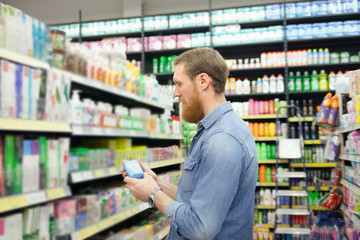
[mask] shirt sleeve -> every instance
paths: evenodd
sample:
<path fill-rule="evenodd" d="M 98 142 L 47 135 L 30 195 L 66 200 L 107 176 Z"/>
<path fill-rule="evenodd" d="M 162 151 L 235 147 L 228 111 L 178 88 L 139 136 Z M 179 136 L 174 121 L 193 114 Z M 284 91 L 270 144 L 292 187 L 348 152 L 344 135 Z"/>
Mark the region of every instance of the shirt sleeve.
<path fill-rule="evenodd" d="M 198 166 L 194 181 L 193 193 L 190 200 L 190 204 L 187 204 L 174 201 L 168 205 L 166 213 L 169 223 L 180 237 L 187 239 L 213 239 L 219 232 L 236 194 L 238 190 L 241 175 L 245 168 L 246 156 L 241 143 L 234 138 L 230 133 L 222 132 L 218 132 L 204 142 L 197 162 Z"/>

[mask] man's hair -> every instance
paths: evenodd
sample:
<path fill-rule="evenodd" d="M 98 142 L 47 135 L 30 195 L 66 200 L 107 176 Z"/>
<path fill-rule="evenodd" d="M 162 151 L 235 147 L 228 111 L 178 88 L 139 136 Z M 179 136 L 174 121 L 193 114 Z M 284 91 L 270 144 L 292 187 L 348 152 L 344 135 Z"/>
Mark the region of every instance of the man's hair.
<path fill-rule="evenodd" d="M 204 73 L 208 74 L 212 79 L 212 85 L 216 93 L 223 93 L 225 89 L 225 84 L 229 75 L 229 71 L 226 63 L 223 57 L 219 53 L 219 52 L 211 48 L 206 47 L 204 48 L 198 48 L 186 51 L 175 58 L 174 63 L 175 66 L 183 62 L 185 72 L 193 81 L 198 74 Z"/>

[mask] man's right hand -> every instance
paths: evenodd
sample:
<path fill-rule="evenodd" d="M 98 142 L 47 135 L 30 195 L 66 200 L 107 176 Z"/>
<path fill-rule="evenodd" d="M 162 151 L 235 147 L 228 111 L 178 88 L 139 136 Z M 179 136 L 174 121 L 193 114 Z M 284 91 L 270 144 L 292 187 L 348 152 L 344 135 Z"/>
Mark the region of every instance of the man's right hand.
<path fill-rule="evenodd" d="M 141 167 L 144 172 L 144 173 L 148 173 L 157 183 L 158 179 L 158 178 L 156 174 L 148 167 L 142 162 L 140 158 L 137 159 L 137 160 Z M 127 174 L 124 168 L 122 167 L 121 166 L 120 170 L 122 174 L 122 175 L 124 179 L 127 175 Z"/>

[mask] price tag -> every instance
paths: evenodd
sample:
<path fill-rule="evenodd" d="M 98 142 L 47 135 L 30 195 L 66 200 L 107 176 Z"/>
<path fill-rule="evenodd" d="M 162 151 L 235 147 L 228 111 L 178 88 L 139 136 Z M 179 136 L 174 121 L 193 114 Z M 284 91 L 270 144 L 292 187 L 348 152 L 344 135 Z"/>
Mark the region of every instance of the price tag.
<path fill-rule="evenodd" d="M 71 177 L 72 183 L 75 183 L 83 181 L 82 174 L 81 172 L 73 172 L 72 174 L 71 172 Z"/>
<path fill-rule="evenodd" d="M 141 212 L 147 209 L 148 209 L 148 204 L 146 203 L 141 203 L 138 207 L 139 212 Z"/>
<path fill-rule="evenodd" d="M 92 172 L 90 171 L 83 171 L 82 174 L 82 178 L 85 180 L 90 180 L 94 178 Z"/>
<path fill-rule="evenodd" d="M 94 225 L 87 227 L 78 231 L 78 235 L 80 239 L 85 239 L 97 233 L 98 232 L 97 227 L 97 226 L 95 223 Z"/>
<path fill-rule="evenodd" d="M 10 201 L 9 197 L 4 198 L 0 199 L 0 212 L 4 212 L 10 210 L 11 208 L 10 202 L 9 199 Z"/>
<path fill-rule="evenodd" d="M 46 202 L 47 200 L 46 194 L 45 191 L 41 191 L 37 192 L 29 193 L 26 194 L 27 200 L 30 206 L 31 205 L 37 204 L 39 203 Z"/>
<path fill-rule="evenodd" d="M 109 174 L 112 175 L 118 175 L 119 173 L 117 168 L 116 167 L 113 167 L 109 168 Z"/>
<path fill-rule="evenodd" d="M 65 193 L 63 188 L 61 187 L 57 188 L 49 189 L 46 190 L 48 199 L 50 200 L 57 199 L 64 197 L 65 197 Z"/>
<path fill-rule="evenodd" d="M 100 170 L 95 170 L 95 175 L 97 178 L 101 178 L 105 176 L 104 170 L 102 169 L 98 169 Z"/>
<path fill-rule="evenodd" d="M 101 135 L 102 133 L 102 129 L 99 127 L 93 127 L 92 129 L 92 133 L 96 135 Z"/>

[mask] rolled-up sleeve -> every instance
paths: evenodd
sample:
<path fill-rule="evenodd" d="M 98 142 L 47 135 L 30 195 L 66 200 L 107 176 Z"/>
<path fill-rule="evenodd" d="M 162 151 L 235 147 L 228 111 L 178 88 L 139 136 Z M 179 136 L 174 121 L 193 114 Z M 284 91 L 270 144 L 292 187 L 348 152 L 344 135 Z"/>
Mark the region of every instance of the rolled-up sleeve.
<path fill-rule="evenodd" d="M 209 139 L 204 141 L 199 156 L 202 156 L 197 161 L 198 166 L 196 174 L 194 178 L 194 186 L 189 205 L 175 201 L 171 202 L 166 209 L 166 215 L 170 225 L 174 228 L 179 237 L 186 239 L 207 239 L 205 240 L 213 239 L 219 233 L 236 194 L 239 186 L 240 177 L 244 170 L 246 165 L 244 159 L 246 155 L 243 150 L 242 144 L 238 141 L 230 134 L 222 131 L 214 134 Z"/>

